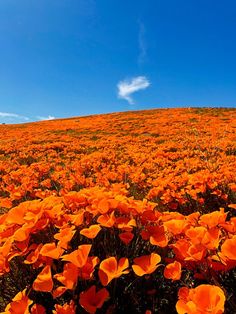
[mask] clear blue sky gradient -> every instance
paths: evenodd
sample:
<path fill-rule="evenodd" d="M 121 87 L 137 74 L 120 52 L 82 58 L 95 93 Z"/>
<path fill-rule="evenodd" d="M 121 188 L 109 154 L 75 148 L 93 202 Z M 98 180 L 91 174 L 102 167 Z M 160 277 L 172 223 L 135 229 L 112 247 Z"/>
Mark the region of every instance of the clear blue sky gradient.
<path fill-rule="evenodd" d="M 23 117 L 27 117 L 32 121 L 49 116 L 64 117 L 121 111 L 165 107 L 213 106 L 236 107 L 236 0 L 135 0 L 125 1 L 115 0 L 3 0 L 0 3 L 0 112 L 20 115 L 20 117 L 0 117 L 0 122 L 18 122 L 25 121 Z M 120 80 L 145 75 L 152 84 L 147 88 L 132 95 L 135 103 L 131 105 L 125 100 L 117 98 L 117 85 Z"/>

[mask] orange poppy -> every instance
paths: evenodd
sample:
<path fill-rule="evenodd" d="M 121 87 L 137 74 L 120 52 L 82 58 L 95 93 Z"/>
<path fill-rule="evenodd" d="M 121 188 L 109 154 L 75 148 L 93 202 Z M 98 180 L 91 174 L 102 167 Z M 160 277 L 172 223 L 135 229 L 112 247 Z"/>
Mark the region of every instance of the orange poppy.
<path fill-rule="evenodd" d="M 101 308 L 106 300 L 109 298 L 109 294 L 108 291 L 104 288 L 103 288 L 96 292 L 96 286 L 94 285 L 87 290 L 80 293 L 79 300 L 80 305 L 84 308 L 87 312 L 92 314 L 96 312 L 96 310 Z"/>
<path fill-rule="evenodd" d="M 184 259 L 189 256 L 188 253 L 188 251 L 191 245 L 186 239 L 180 239 L 176 241 L 176 243 L 170 245 L 170 247 L 173 247 L 174 252 L 177 258 L 181 260 L 185 260 Z"/>
<path fill-rule="evenodd" d="M 157 217 L 154 211 L 152 210 L 147 210 L 141 213 L 143 214 L 140 215 L 140 219 L 143 225 L 144 224 L 145 224 L 149 222 L 153 222 L 157 220 Z"/>
<path fill-rule="evenodd" d="M 65 228 L 60 230 L 60 232 L 54 235 L 54 238 L 57 240 L 59 240 L 58 245 L 58 247 L 60 247 L 64 249 L 68 249 L 68 243 L 73 237 L 75 233 L 74 227 L 68 227 L 70 228 Z"/>
<path fill-rule="evenodd" d="M 86 264 L 80 269 L 79 273 L 79 277 L 87 280 L 92 278 L 95 266 L 99 263 L 99 258 L 97 257 L 88 257 Z"/>
<path fill-rule="evenodd" d="M 56 279 L 60 282 L 68 289 L 73 289 L 73 288 L 77 282 L 78 274 L 79 272 L 78 267 L 71 263 L 66 263 L 64 266 L 63 272 L 58 274 L 55 274 L 54 277 Z"/>
<path fill-rule="evenodd" d="M 25 223 L 24 216 L 27 209 L 26 206 L 27 206 L 26 204 L 30 202 L 25 202 L 16 207 L 12 208 L 7 214 L 6 223 L 8 224 L 12 224 L 12 223 L 20 225 L 23 225 Z"/>
<path fill-rule="evenodd" d="M 194 261 L 201 261 L 205 256 L 207 252 L 206 247 L 204 245 L 200 244 L 195 244 L 197 245 L 190 245 L 189 249 L 188 247 L 187 255 L 188 255 L 185 259 L 185 260 Z"/>
<path fill-rule="evenodd" d="M 118 217 L 116 220 L 117 227 L 124 230 L 129 231 L 133 229 L 133 227 L 136 227 L 136 222 L 134 218 L 130 219 L 126 217 Z"/>
<path fill-rule="evenodd" d="M 27 240 L 19 242 L 14 242 L 13 247 L 11 247 L 14 248 L 11 252 L 9 252 L 7 259 L 8 257 L 8 262 L 16 256 L 20 256 L 25 255 L 28 251 L 29 239 L 25 239 Z M 9 238 L 10 241 L 13 239 Z M 4 250 L 5 251 L 4 249 L 2 253 L 4 254 Z M 1 252 L 1 247 L 0 250 Z M 6 242 L 5 243 L 6 245 Z"/>
<path fill-rule="evenodd" d="M 112 227 L 114 225 L 116 220 L 115 219 L 115 214 L 114 210 L 111 214 L 107 214 L 101 215 L 98 217 L 97 222 L 102 226 L 111 228 L 109 227 Z"/>
<path fill-rule="evenodd" d="M 185 217 L 188 222 L 192 225 L 194 226 L 198 222 L 200 214 L 200 212 L 195 212 L 193 213 L 192 213 Z"/>
<path fill-rule="evenodd" d="M 221 248 L 221 252 L 223 255 L 224 256 L 230 260 L 235 260 L 236 262 L 236 249 L 235 251 L 236 245 L 236 235 L 230 239 L 226 239 L 224 243 L 222 244 Z"/>
<path fill-rule="evenodd" d="M 60 297 L 64 292 L 68 290 L 68 288 L 64 286 L 60 286 L 56 288 L 53 292 L 53 294 L 52 294 L 54 299 Z"/>
<path fill-rule="evenodd" d="M 8 198 L 0 198 L 0 207 L 3 207 L 9 209 L 12 207 L 12 201 Z"/>
<path fill-rule="evenodd" d="M 223 290 L 217 286 L 211 285 L 205 285 L 203 284 L 193 289 L 189 289 L 185 287 L 181 288 L 178 293 L 179 299 L 176 305 L 176 309 L 178 314 L 193 314 L 202 313 L 202 314 L 206 313 L 219 314 L 224 313 L 224 304 L 226 299 Z"/>
<path fill-rule="evenodd" d="M 168 244 L 168 238 L 166 234 L 166 228 L 163 226 L 148 226 L 147 230 L 149 234 L 150 240 L 149 240 L 152 245 L 154 245 L 162 247 L 166 247 Z"/>
<path fill-rule="evenodd" d="M 72 215 L 68 215 L 68 216 L 70 220 L 73 225 L 78 226 L 82 225 L 84 220 L 84 211 L 82 208 L 79 212 L 79 213 Z"/>
<path fill-rule="evenodd" d="M 232 217 L 230 220 L 222 224 L 220 224 L 220 227 L 224 228 L 227 232 L 229 232 L 233 234 L 236 233 L 236 217 Z"/>
<path fill-rule="evenodd" d="M 213 227 L 213 228 L 208 229 L 204 236 L 202 240 L 202 244 L 208 249 L 211 250 L 219 249 L 218 248 L 221 238 L 220 239 L 221 231 L 219 228 L 216 227 Z"/>
<path fill-rule="evenodd" d="M 179 280 L 181 277 L 181 265 L 178 261 L 174 261 L 174 262 L 167 265 L 164 270 L 164 277 L 168 279 L 177 280 Z"/>
<path fill-rule="evenodd" d="M 40 253 L 41 247 L 42 249 L 43 244 L 39 244 L 41 245 L 35 245 L 31 248 L 30 249 L 31 252 L 28 254 L 24 261 L 25 264 L 34 264 L 38 260 Z M 31 250 L 32 248 L 32 252 Z"/>
<path fill-rule="evenodd" d="M 167 229 L 168 231 L 174 235 L 178 235 L 184 232 L 185 230 L 189 225 L 189 224 L 186 220 L 178 219 L 171 219 L 171 220 L 163 222 L 163 224 Z"/>
<path fill-rule="evenodd" d="M 215 211 L 208 214 L 205 214 L 201 216 L 199 220 L 199 224 L 211 228 L 215 227 L 220 224 L 225 223 L 226 217 L 227 217 L 227 213 L 224 213 L 224 209 L 222 207 L 219 211 Z"/>
<path fill-rule="evenodd" d="M 29 314 L 29 307 L 33 302 L 34 301 L 30 300 L 26 294 L 26 289 L 24 290 L 19 292 L 6 307 L 4 312 L 3 313 L 22 314 Z"/>
<path fill-rule="evenodd" d="M 77 210 L 78 208 L 83 207 L 87 205 L 87 200 L 85 196 L 78 192 L 72 191 L 67 194 L 63 196 L 63 201 L 67 207 L 73 210 Z"/>
<path fill-rule="evenodd" d="M 47 219 L 40 219 L 34 226 L 34 230 L 42 230 L 47 227 L 47 226 L 49 223 L 49 219 L 45 218 Z"/>
<path fill-rule="evenodd" d="M 98 275 L 103 286 L 105 286 L 109 284 L 114 278 L 117 278 L 125 274 L 129 273 L 129 270 L 126 269 L 129 267 L 129 262 L 127 258 L 121 258 L 118 263 L 116 257 L 111 257 L 104 260 L 100 263 Z"/>
<path fill-rule="evenodd" d="M 101 229 L 102 228 L 98 225 L 92 225 L 90 226 L 88 227 L 90 228 L 85 228 L 80 231 L 80 235 L 81 234 L 90 239 L 94 239 L 100 231 Z"/>
<path fill-rule="evenodd" d="M 120 234 L 119 233 L 119 237 L 121 240 L 123 242 L 127 245 L 131 242 L 134 237 L 134 234 L 131 232 L 128 231 L 124 232 Z"/>
<path fill-rule="evenodd" d="M 43 269 L 38 275 L 34 282 L 33 283 L 33 289 L 37 291 L 47 292 L 51 292 L 53 288 L 53 284 L 51 272 L 51 269 L 49 265 L 48 265 L 43 268 Z"/>
<path fill-rule="evenodd" d="M 13 236 L 14 240 L 17 241 L 24 241 L 28 238 L 33 226 L 33 223 L 28 223 L 30 224 L 25 224 L 20 228 L 16 230 Z"/>
<path fill-rule="evenodd" d="M 229 208 L 236 209 L 236 204 L 229 204 L 228 206 Z"/>
<path fill-rule="evenodd" d="M 64 255 L 60 258 L 64 261 L 68 261 L 72 263 L 76 266 L 80 268 L 84 266 L 86 264 L 90 250 L 91 250 L 92 245 L 80 245 L 77 250 L 76 250 L 69 254 Z"/>
<path fill-rule="evenodd" d="M 132 265 L 132 268 L 136 275 L 141 276 L 152 273 L 161 265 L 157 265 L 159 262 L 160 264 L 161 259 L 160 255 L 159 255 L 155 253 L 151 253 L 150 255 L 146 255 L 138 257 L 134 259 L 134 265 Z"/>
<path fill-rule="evenodd" d="M 110 207 L 109 201 L 107 199 L 104 199 L 100 200 L 97 206 L 98 209 L 101 214 L 105 214 L 109 211 Z"/>
<path fill-rule="evenodd" d="M 73 301 L 72 301 L 68 304 L 61 305 L 57 304 L 55 306 L 55 310 L 52 311 L 53 314 L 74 314 L 76 313 L 75 306 Z"/>
<path fill-rule="evenodd" d="M 195 245 L 199 244 L 201 243 L 204 236 L 207 231 L 208 230 L 204 227 L 200 226 L 198 227 L 191 227 L 185 232 L 186 236 L 190 239 L 192 244 Z"/>
<path fill-rule="evenodd" d="M 42 305 L 38 304 L 34 304 L 32 308 L 31 307 L 31 312 L 29 313 L 34 314 L 46 314 L 46 310 Z"/>
<path fill-rule="evenodd" d="M 40 251 L 40 254 L 43 256 L 50 257 L 54 259 L 58 259 L 60 257 L 64 250 L 62 250 L 59 246 L 58 248 L 54 242 L 52 243 L 48 243 L 44 245 L 43 246 Z"/>

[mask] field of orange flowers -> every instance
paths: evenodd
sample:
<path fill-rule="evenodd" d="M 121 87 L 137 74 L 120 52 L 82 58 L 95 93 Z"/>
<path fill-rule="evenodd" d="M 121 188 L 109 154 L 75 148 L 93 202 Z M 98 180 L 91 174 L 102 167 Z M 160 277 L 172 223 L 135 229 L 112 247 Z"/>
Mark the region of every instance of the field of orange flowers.
<path fill-rule="evenodd" d="M 109 114 L 15 125 L 0 125 L 0 312 L 5 313 L 56 313 L 60 314 L 87 313 L 154 313 L 205 314 L 236 313 L 235 281 L 236 277 L 236 109 L 187 108 L 183 109 L 163 109 Z"/>

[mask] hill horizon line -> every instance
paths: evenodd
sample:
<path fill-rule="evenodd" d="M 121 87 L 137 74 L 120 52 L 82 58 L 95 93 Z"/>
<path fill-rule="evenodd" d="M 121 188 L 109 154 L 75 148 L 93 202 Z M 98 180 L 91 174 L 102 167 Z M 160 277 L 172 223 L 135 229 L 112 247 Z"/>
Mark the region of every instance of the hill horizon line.
<path fill-rule="evenodd" d="M 0 125 L 6 125 L 10 126 L 19 125 L 23 125 L 36 124 L 48 122 L 57 121 L 71 120 L 81 118 L 85 118 L 101 116 L 117 115 L 129 113 L 139 113 L 151 111 L 164 111 L 171 110 L 169 111 L 178 110 L 228 110 L 232 110 L 232 111 L 236 110 L 236 105 L 235 107 L 223 106 L 188 106 L 190 107 L 186 106 L 181 107 L 163 107 L 144 109 L 129 110 L 121 111 L 115 111 L 100 113 L 95 113 L 83 115 L 78 115 L 66 117 L 57 117 L 50 119 L 39 120 L 33 121 L 27 121 L 15 123 L 2 122 Z"/>

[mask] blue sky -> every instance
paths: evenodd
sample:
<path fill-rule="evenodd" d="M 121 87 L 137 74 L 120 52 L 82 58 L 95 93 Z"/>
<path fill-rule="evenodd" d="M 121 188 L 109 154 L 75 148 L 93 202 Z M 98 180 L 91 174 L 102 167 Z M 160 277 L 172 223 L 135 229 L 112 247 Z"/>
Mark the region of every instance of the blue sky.
<path fill-rule="evenodd" d="M 236 0 L 135 0 L 96 0 L 1 0 L 0 5 L 0 122 L 12 123 L 37 120 L 56 117 L 66 117 L 110 112 L 164 107 L 217 106 L 236 107 Z"/>

